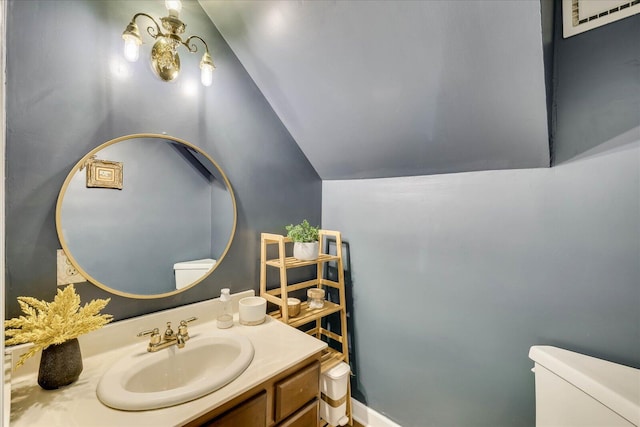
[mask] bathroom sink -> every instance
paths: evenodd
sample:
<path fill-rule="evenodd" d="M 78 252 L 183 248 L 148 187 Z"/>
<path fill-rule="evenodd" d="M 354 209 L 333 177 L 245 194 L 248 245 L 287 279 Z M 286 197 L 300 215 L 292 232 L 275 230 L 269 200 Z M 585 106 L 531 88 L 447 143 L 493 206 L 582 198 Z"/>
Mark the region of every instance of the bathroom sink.
<path fill-rule="evenodd" d="M 184 348 L 180 349 L 174 346 L 151 353 L 144 350 L 144 345 L 140 344 L 140 350 L 126 356 L 119 360 L 105 372 L 99 382 L 96 392 L 100 401 L 111 408 L 132 411 L 154 409 L 180 404 L 201 397 L 226 385 L 242 374 L 252 361 L 254 353 L 253 346 L 248 338 L 226 331 L 220 331 L 214 334 L 193 335 Z"/>

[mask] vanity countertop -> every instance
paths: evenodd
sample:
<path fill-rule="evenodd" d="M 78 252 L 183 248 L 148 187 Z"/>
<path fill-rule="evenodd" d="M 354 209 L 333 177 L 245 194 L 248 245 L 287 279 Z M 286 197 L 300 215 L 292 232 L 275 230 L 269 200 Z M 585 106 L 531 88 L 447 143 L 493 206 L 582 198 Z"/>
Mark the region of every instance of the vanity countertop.
<path fill-rule="evenodd" d="M 37 369 L 20 375 L 22 367 L 13 373 L 11 392 L 11 409 L 10 422 L 12 427 L 57 426 L 76 426 L 80 427 L 101 426 L 179 426 L 215 408 L 324 349 L 328 346 L 319 340 L 267 316 L 265 323 L 257 326 L 244 326 L 239 324 L 236 313 L 234 325 L 229 331 L 248 337 L 252 342 L 255 352 L 253 360 L 247 369 L 234 381 L 218 390 L 193 401 L 166 408 L 136 412 L 115 410 L 103 405 L 96 396 L 96 388 L 102 374 L 116 361 L 125 354 L 146 346 L 145 339 L 114 349 L 87 355 L 84 348 L 90 341 L 83 343 L 81 335 L 84 370 L 75 383 L 57 390 L 49 391 L 41 389 L 37 383 Z M 189 327 L 190 334 L 205 333 L 216 328 L 214 320 L 210 320 Z M 162 315 L 155 312 L 153 317 L 157 319 Z"/>

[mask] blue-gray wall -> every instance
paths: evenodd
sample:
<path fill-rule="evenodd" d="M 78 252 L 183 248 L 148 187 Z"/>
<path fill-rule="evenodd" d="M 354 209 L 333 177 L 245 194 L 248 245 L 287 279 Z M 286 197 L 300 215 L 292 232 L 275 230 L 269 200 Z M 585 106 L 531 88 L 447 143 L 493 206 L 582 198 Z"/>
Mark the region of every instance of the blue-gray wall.
<path fill-rule="evenodd" d="M 562 163 L 623 133 L 638 127 L 640 120 L 640 41 L 640 17 L 637 15 L 567 39 L 559 39 L 556 45 L 556 115 L 557 125 L 555 129 L 553 157 L 553 164 Z"/>
<path fill-rule="evenodd" d="M 535 422 L 534 380 L 527 354 L 531 345 L 550 344 L 640 368 L 640 177 L 640 98 L 639 65 L 640 15 L 566 40 L 556 40 L 556 136 L 557 160 L 581 155 L 548 169 L 531 169 L 353 181 L 325 181 L 323 185 L 323 228 L 342 230 L 350 253 L 352 358 L 356 373 L 353 383 L 354 396 L 405 427 L 446 426 L 533 426 Z"/>
<path fill-rule="evenodd" d="M 541 22 L 547 22 L 548 14 L 542 13 L 540 0 L 358 1 L 290 1 L 270 0 L 248 1 L 202 0 L 205 9 L 284 123 L 324 180 L 389 177 L 497 169 L 548 167 L 550 162 L 546 115 Z"/>
<path fill-rule="evenodd" d="M 178 81 L 170 84 L 159 81 L 151 72 L 147 58 L 151 43 L 146 37 L 138 63 L 130 64 L 123 61 L 121 33 L 135 12 L 144 11 L 156 17 L 167 14 L 162 1 L 35 1 L 8 1 L 7 74 L 6 289 L 7 318 L 19 315 L 16 296 L 25 295 L 51 300 L 56 290 L 56 249 L 60 247 L 55 228 L 55 205 L 59 190 L 70 169 L 84 154 L 105 141 L 131 133 L 166 133 L 195 144 L 211 155 L 223 168 L 234 188 L 238 207 L 238 225 L 234 241 L 223 263 L 205 282 L 186 292 L 170 298 L 142 300 L 115 297 L 89 284 L 75 286 L 83 299 L 113 297 L 106 311 L 124 318 L 217 296 L 221 287 L 229 287 L 234 291 L 258 288 L 259 232 L 284 232 L 284 225 L 306 218 L 315 223 L 320 223 L 321 180 L 196 1 L 185 1 L 181 15 L 187 24 L 187 34 L 198 34 L 207 41 L 217 67 L 212 87 L 204 88 L 199 83 L 199 55 L 181 53 L 182 71 Z M 148 25 L 140 22 L 141 32 Z"/>

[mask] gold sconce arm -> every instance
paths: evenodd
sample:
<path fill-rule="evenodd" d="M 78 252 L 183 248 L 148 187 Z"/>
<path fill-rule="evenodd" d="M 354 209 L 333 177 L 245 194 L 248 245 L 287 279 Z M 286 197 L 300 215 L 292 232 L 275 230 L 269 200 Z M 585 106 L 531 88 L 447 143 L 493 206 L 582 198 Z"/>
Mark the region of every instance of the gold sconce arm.
<path fill-rule="evenodd" d="M 163 33 L 160 26 L 156 20 L 151 16 L 145 13 L 140 12 L 135 14 L 132 19 L 129 25 L 125 31 L 126 33 L 131 25 L 135 26 L 137 30 L 137 26 L 135 22 L 138 17 L 143 16 L 151 20 L 155 26 L 155 30 L 152 26 L 147 27 L 147 32 L 154 40 L 158 37 L 166 37 L 168 34 Z M 138 34 L 139 37 L 139 31 Z"/>
<path fill-rule="evenodd" d="M 154 25 L 147 27 L 147 32 L 155 41 L 151 51 L 151 62 L 154 73 L 163 81 L 171 81 L 178 77 L 180 70 L 180 60 L 177 50 L 178 45 L 182 45 L 191 53 L 197 52 L 199 48 L 192 42 L 196 39 L 203 43 L 205 51 L 200 62 L 202 84 L 208 86 L 212 85 L 214 65 L 207 44 L 201 37 L 194 35 L 183 41 L 181 35 L 185 31 L 186 24 L 179 19 L 179 2 L 166 2 L 170 14 L 160 19 L 161 25 L 151 16 L 142 12 L 136 13 L 121 35 L 125 42 L 124 51 L 125 58 L 131 62 L 137 61 L 142 38 L 136 20 L 142 16 L 148 18 Z"/>
<path fill-rule="evenodd" d="M 200 37 L 196 35 L 193 35 L 189 37 L 182 43 L 191 53 L 194 53 L 198 51 L 198 49 L 196 45 L 192 43 L 191 42 L 192 39 L 196 39 L 200 40 L 203 44 L 205 48 L 205 52 L 208 53 L 209 51 L 207 43 Z"/>
<path fill-rule="evenodd" d="M 198 51 L 196 44 L 191 43 L 192 39 L 197 39 L 201 41 L 204 45 L 205 51 L 200 62 L 201 76 L 201 83 L 205 86 L 211 86 L 213 79 L 213 71 L 216 69 L 209 51 L 207 43 L 200 37 L 196 35 L 193 35 L 186 39 L 186 41 L 182 43 L 192 54 Z"/>

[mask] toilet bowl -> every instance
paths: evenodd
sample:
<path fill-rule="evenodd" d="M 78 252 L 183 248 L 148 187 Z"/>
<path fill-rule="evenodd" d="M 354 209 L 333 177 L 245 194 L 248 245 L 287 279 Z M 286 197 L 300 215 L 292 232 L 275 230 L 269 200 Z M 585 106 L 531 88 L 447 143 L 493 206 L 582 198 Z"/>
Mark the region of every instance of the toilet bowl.
<path fill-rule="evenodd" d="M 536 408 L 536 427 L 564 427 L 603 426 L 611 427 L 624 426 L 640 426 L 640 370 L 550 346 L 532 346 L 528 356 L 534 361 Z"/>
<path fill-rule="evenodd" d="M 205 259 L 200 259 L 175 263 L 173 267 L 174 269 L 175 281 L 176 289 L 180 289 L 190 285 L 204 276 L 212 269 L 216 262 L 216 260 L 207 258 Z"/>

